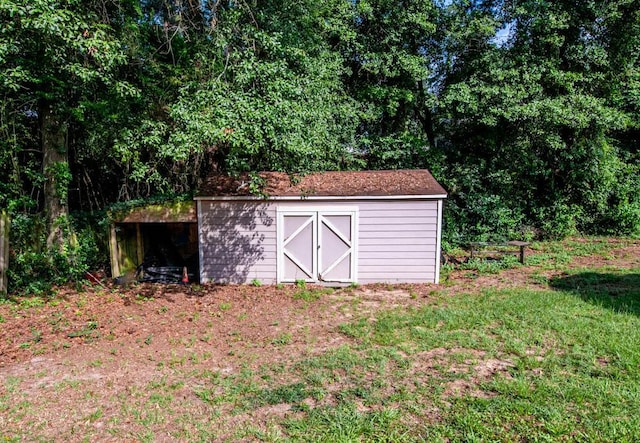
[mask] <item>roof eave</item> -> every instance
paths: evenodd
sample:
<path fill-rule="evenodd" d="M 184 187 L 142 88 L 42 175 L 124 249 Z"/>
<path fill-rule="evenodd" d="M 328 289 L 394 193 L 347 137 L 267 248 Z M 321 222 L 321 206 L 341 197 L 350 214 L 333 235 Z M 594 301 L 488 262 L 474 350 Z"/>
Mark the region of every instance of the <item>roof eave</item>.
<path fill-rule="evenodd" d="M 369 195 L 341 196 L 272 196 L 265 197 L 257 196 L 196 196 L 193 200 L 200 201 L 289 201 L 309 201 L 332 200 L 439 200 L 448 198 L 445 192 L 444 194 L 429 194 L 407 195 L 379 195 L 373 196 Z"/>

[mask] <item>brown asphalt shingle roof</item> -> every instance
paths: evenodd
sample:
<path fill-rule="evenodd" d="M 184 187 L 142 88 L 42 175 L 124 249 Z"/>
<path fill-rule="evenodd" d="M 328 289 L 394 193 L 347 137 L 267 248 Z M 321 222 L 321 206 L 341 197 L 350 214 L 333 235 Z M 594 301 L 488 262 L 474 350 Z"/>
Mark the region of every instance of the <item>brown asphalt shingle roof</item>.
<path fill-rule="evenodd" d="M 265 184 L 262 190 L 263 194 L 274 197 L 281 196 L 321 197 L 326 196 L 344 197 L 349 196 L 379 196 L 414 195 L 419 196 L 446 195 L 446 191 L 442 187 L 433 177 L 427 169 L 417 170 L 350 171 L 331 171 L 314 173 L 303 176 L 294 176 L 293 180 L 288 174 L 279 172 L 265 172 L 259 173 Z M 251 196 L 249 184 L 250 180 L 247 175 L 236 178 L 223 175 L 210 176 L 198 194 L 198 197 L 230 197 Z"/>

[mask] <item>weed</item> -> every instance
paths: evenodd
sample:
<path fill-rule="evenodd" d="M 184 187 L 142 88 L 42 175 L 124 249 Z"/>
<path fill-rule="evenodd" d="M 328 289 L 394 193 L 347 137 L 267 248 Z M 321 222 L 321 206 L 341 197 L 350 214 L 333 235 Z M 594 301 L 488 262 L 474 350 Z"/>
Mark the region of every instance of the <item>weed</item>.
<path fill-rule="evenodd" d="M 64 313 L 60 311 L 53 313 L 51 317 L 48 322 L 52 327 L 52 332 L 56 333 L 60 331 L 65 327 L 69 326 L 69 322 L 64 315 Z"/>
<path fill-rule="evenodd" d="M 175 368 L 183 366 L 186 362 L 186 357 L 182 356 L 184 357 L 175 357 L 171 359 L 170 360 L 168 364 L 169 368 Z"/>
<path fill-rule="evenodd" d="M 103 416 L 103 412 L 101 408 L 99 408 L 97 409 L 86 417 L 85 420 L 90 422 L 94 422 L 101 418 Z"/>
<path fill-rule="evenodd" d="M 94 321 L 88 321 L 84 327 L 76 331 L 66 334 L 70 338 L 75 338 L 82 337 L 88 342 L 92 341 L 100 337 L 98 330 L 98 322 Z"/>
<path fill-rule="evenodd" d="M 231 309 L 232 308 L 232 304 L 229 302 L 221 302 L 219 306 L 220 311 L 224 311 L 223 312 Z"/>
<path fill-rule="evenodd" d="M 283 333 L 271 341 L 271 344 L 278 346 L 282 346 L 286 345 L 290 343 L 292 339 L 292 335 L 289 333 Z"/>
<path fill-rule="evenodd" d="M 305 289 L 297 291 L 292 295 L 295 300 L 302 300 L 308 302 L 317 301 L 323 295 L 330 294 L 334 291 L 330 288 L 323 289 Z"/>
<path fill-rule="evenodd" d="M 111 341 L 115 340 L 116 336 L 113 327 L 105 337 L 105 339 Z"/>
<path fill-rule="evenodd" d="M 195 391 L 195 395 L 203 401 L 211 405 L 216 405 L 222 403 L 223 399 L 217 392 L 215 389 L 201 389 L 203 390 Z"/>
<path fill-rule="evenodd" d="M 140 303 L 153 301 L 155 299 L 152 297 L 143 295 L 143 294 L 138 293 L 135 297 L 135 300 Z"/>
<path fill-rule="evenodd" d="M 28 309 L 40 307 L 42 307 L 46 305 L 44 298 L 37 296 L 29 296 L 31 297 L 26 297 L 21 299 L 19 303 L 20 308 Z"/>
<path fill-rule="evenodd" d="M 41 331 L 37 329 L 32 327 L 31 330 L 32 337 L 31 339 L 33 343 L 37 343 L 41 341 L 42 339 L 42 333 Z"/>
<path fill-rule="evenodd" d="M 271 405 L 286 403 L 296 403 L 300 402 L 309 396 L 310 396 L 305 384 L 303 383 L 295 383 L 289 385 L 281 386 L 271 389 L 265 389 L 260 391 L 256 396 L 260 403 L 265 403 Z"/>
<path fill-rule="evenodd" d="M 254 278 L 251 282 L 251 285 L 258 287 L 262 286 L 262 284 L 260 280 Z"/>
<path fill-rule="evenodd" d="M 526 264 L 530 266 L 542 266 L 543 269 L 553 269 L 562 268 L 566 265 L 571 262 L 572 256 L 565 250 L 555 253 L 545 253 L 535 254 L 531 255 L 526 258 Z"/>
<path fill-rule="evenodd" d="M 48 349 L 47 347 L 40 347 L 32 350 L 33 355 L 43 355 L 47 353 Z"/>
<path fill-rule="evenodd" d="M 504 255 L 501 259 L 481 258 L 475 258 L 471 259 L 465 263 L 459 265 L 459 269 L 475 271 L 481 274 L 495 274 L 504 269 L 508 269 L 516 267 L 520 265 L 517 258 L 512 255 Z"/>
<path fill-rule="evenodd" d="M 200 341 L 207 343 L 211 340 L 212 336 L 212 335 L 208 333 L 206 334 L 205 334 L 200 337 Z"/>
<path fill-rule="evenodd" d="M 414 441 L 411 431 L 402 421 L 399 412 L 394 409 L 384 409 L 375 411 L 359 412 L 355 403 L 344 403 L 339 405 L 312 409 L 301 418 L 296 418 L 285 420 L 285 430 L 293 440 L 302 439 L 312 431 L 318 441 L 390 441 L 397 442 Z"/>

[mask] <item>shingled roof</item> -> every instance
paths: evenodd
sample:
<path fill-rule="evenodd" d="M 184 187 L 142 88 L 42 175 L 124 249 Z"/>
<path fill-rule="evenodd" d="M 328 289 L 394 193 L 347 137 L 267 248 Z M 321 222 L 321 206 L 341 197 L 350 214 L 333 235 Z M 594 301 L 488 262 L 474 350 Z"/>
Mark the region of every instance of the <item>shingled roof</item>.
<path fill-rule="evenodd" d="M 351 171 L 331 171 L 314 173 L 302 176 L 290 176 L 286 173 L 276 172 L 266 172 L 258 173 L 264 183 L 261 193 L 269 197 L 341 197 L 374 196 L 382 197 L 393 196 L 446 196 L 446 192 L 427 169 L 416 170 Z M 252 196 L 249 185 L 250 181 L 248 174 L 237 178 L 224 175 L 215 175 L 210 177 L 202 187 L 196 198 L 217 197 L 235 197 Z"/>

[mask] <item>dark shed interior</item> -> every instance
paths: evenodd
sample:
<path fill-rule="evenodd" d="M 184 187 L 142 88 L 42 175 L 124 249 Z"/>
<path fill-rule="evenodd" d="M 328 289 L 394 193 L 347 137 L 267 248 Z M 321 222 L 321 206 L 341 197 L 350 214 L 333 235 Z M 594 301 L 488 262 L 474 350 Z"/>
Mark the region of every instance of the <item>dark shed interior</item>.
<path fill-rule="evenodd" d="M 117 218 L 111 229 L 111 264 L 113 276 L 146 281 L 173 283 L 182 282 L 186 279 L 190 282 L 197 282 L 199 275 L 199 262 L 197 225 L 194 206 L 192 202 L 184 203 L 165 206 L 150 206 L 135 209 Z"/>

